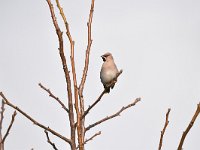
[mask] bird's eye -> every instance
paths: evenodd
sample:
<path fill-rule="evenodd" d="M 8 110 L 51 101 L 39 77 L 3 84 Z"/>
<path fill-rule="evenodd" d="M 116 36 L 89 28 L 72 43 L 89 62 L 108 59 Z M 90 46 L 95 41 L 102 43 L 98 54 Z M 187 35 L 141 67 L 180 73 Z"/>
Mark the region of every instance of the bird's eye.
<path fill-rule="evenodd" d="M 106 58 L 104 57 L 102 57 L 103 61 L 106 61 Z"/>

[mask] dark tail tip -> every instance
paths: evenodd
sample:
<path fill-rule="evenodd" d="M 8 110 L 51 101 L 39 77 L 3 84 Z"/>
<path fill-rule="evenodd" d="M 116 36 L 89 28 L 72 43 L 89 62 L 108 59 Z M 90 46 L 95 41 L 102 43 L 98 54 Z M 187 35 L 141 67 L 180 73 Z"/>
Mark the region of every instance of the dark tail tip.
<path fill-rule="evenodd" d="M 106 89 L 106 93 L 110 93 L 110 87 L 108 88 L 104 88 Z"/>

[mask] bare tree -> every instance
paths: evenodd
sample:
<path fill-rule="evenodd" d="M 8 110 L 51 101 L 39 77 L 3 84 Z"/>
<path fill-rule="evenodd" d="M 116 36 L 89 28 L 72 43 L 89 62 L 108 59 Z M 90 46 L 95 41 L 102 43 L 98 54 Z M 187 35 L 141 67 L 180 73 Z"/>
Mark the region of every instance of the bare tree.
<path fill-rule="evenodd" d="M 97 136 L 101 134 L 101 131 L 94 133 L 94 135 L 88 138 L 85 138 L 87 131 L 96 126 L 102 123 L 120 115 L 123 111 L 135 105 L 140 101 L 140 98 L 136 98 L 133 102 L 123 107 L 118 111 L 106 117 L 96 121 L 90 125 L 86 126 L 85 123 L 85 119 L 91 110 L 95 108 L 95 106 L 99 103 L 106 92 L 106 89 L 103 90 L 97 100 L 93 103 L 86 109 L 85 109 L 83 93 L 89 67 L 90 54 L 92 43 L 92 23 L 95 3 L 94 0 L 91 0 L 91 5 L 87 24 L 88 30 L 87 45 L 85 53 L 85 62 L 82 75 L 81 81 L 79 86 L 77 82 L 76 72 L 74 50 L 75 49 L 74 44 L 75 43 L 70 32 L 70 28 L 62 7 L 59 2 L 59 0 L 55 0 L 64 24 L 65 25 L 66 35 L 68 38 L 70 45 L 70 64 L 72 72 L 69 72 L 68 63 L 69 63 L 66 58 L 65 53 L 64 46 L 63 33 L 60 28 L 55 14 L 54 7 L 51 0 L 47 0 L 47 4 L 48 4 L 51 16 L 56 32 L 58 39 L 59 46 L 58 47 L 60 58 L 62 63 L 62 67 L 64 72 L 66 85 L 66 90 L 68 106 L 65 105 L 63 101 L 53 94 L 50 89 L 46 88 L 42 83 L 39 83 L 40 88 L 49 94 L 49 96 L 58 102 L 67 113 L 69 119 L 70 129 L 70 136 L 65 136 L 58 132 L 48 126 L 44 125 L 25 112 L 20 108 L 14 104 L 1 92 L 0 93 L 4 103 L 13 108 L 19 112 L 28 119 L 36 125 L 44 130 L 47 138 L 47 142 L 51 145 L 53 149 L 57 150 L 56 144 L 51 141 L 49 134 L 50 133 L 58 137 L 63 140 L 71 146 L 71 150 L 77 150 L 75 149 L 84 150 L 85 143 L 87 143 Z M 117 78 L 121 75 L 122 71 L 121 69 L 114 80 L 110 82 L 109 87 L 111 87 L 117 82 Z"/>
<path fill-rule="evenodd" d="M 89 67 L 90 57 L 90 53 L 92 45 L 92 24 L 95 2 L 94 0 L 91 0 L 91 5 L 87 25 L 88 34 L 87 39 L 87 45 L 85 53 L 85 62 L 82 75 L 81 81 L 78 85 L 77 80 L 76 71 L 75 62 L 76 64 L 74 53 L 75 48 L 74 43 L 75 43 L 70 32 L 70 28 L 62 7 L 61 6 L 59 0 L 55 0 L 58 9 L 62 18 L 63 24 L 64 22 L 66 32 L 65 32 L 70 44 L 70 54 L 65 54 L 64 46 L 63 33 L 61 30 L 56 17 L 53 4 L 52 4 L 51 0 L 47 0 L 47 2 L 50 12 L 52 20 L 58 39 L 58 48 L 63 70 L 64 71 L 66 87 L 66 100 L 61 100 L 61 99 L 54 94 L 50 89 L 46 87 L 41 83 L 39 83 L 39 87 L 43 90 L 64 109 L 68 116 L 70 127 L 70 135 L 63 135 L 48 126 L 41 123 L 35 119 L 30 115 L 14 104 L 0 91 L 0 95 L 2 98 L 0 125 L 0 150 L 4 150 L 4 142 L 7 137 L 14 122 L 17 111 L 29 120 L 34 124 L 44 130 L 48 143 L 54 150 L 58 150 L 56 143 L 52 142 L 50 138 L 49 133 L 50 133 L 64 141 L 69 144 L 72 150 L 77 150 L 75 149 L 84 150 L 85 148 L 85 144 L 92 140 L 96 137 L 101 134 L 101 131 L 94 133 L 91 137 L 85 138 L 87 131 L 103 123 L 120 115 L 124 111 L 129 108 L 136 105 L 141 99 L 137 98 L 130 103 L 122 107 L 118 111 L 99 120 L 95 121 L 89 125 L 85 125 L 85 120 L 91 110 L 102 100 L 103 96 L 107 93 L 105 89 L 101 92 L 99 96 L 89 107 L 85 109 L 84 96 L 83 94 L 88 71 Z M 11 121 L 7 130 L 4 136 L 2 136 L 2 127 L 5 107 L 4 109 L 5 104 L 15 109 Z M 199 114 L 200 110 L 200 104 L 198 104 L 197 109 L 192 119 L 187 128 L 183 133 L 177 150 L 181 150 L 185 139 L 188 133 L 192 127 L 195 121 Z M 163 141 L 163 137 L 165 133 L 167 127 L 169 123 L 168 117 L 169 117 L 170 110 L 169 108 L 166 114 L 165 123 L 162 131 L 161 132 L 159 145 L 158 149 L 161 150 Z M 109 87 L 111 87 L 117 82 L 117 78 L 123 73 L 121 69 L 114 80 L 110 82 Z M 70 61 L 68 62 L 65 55 L 70 55 Z M 71 67 L 72 72 L 70 72 L 68 66 L 72 66 Z M 68 105 L 64 105 L 66 101 Z"/>

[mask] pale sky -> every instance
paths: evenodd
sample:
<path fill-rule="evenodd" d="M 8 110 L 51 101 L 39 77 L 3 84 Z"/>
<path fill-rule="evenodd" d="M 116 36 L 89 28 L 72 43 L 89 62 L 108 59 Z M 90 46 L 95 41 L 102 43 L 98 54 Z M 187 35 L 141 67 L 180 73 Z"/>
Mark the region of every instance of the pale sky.
<path fill-rule="evenodd" d="M 171 108 L 169 119 L 170 123 L 164 136 L 163 150 L 170 150 L 177 149 L 182 133 L 186 128 L 193 115 L 200 100 L 200 70 L 199 66 L 200 62 L 200 0 L 142 0 L 138 1 L 132 0 L 96 0 L 92 28 L 92 36 L 93 42 L 91 50 L 89 70 L 84 92 L 86 107 L 96 100 L 103 89 L 99 76 L 102 61 L 100 56 L 106 52 L 111 52 L 119 69 L 124 70 L 115 87 L 110 94 L 104 96 L 102 100 L 88 116 L 85 123 L 88 125 L 108 115 L 112 114 L 138 97 L 142 98 L 141 102 L 126 111 L 119 117 L 106 122 L 91 130 L 86 134 L 86 138 L 101 130 L 102 134 L 86 145 L 86 150 L 154 150 L 158 148 L 160 133 L 164 125 L 167 109 Z M 3 91 L 7 98 L 41 123 L 54 129 L 69 137 L 69 126 L 68 116 L 58 104 L 36 85 L 41 82 L 66 103 L 66 85 L 59 55 L 57 37 L 46 0 L 21 0 L 15 1 L 7 0 L 1 2 L 0 9 L 1 26 L 0 31 L 0 91 Z M 75 55 L 78 83 L 81 78 L 87 41 L 87 23 L 91 0 L 66 0 L 61 2 L 68 20 L 72 36 L 75 41 Z M 34 125 L 28 120 L 18 113 L 12 129 L 5 143 L 6 150 L 40 150 L 53 149 L 46 141 L 46 137 L 42 129 Z M 183 146 L 184 150 L 198 150 L 200 146 L 199 140 L 200 136 L 200 116 L 187 136 Z M 53 135 L 49 134 L 52 140 L 60 150 L 70 148 L 67 144 Z M 13 110 L 6 105 L 5 117 L 3 127 L 4 133 L 10 121 Z M 65 51 L 69 65 L 69 44 L 65 36 Z M 64 31 L 63 23 L 57 9 L 54 4 L 61 29 Z"/>

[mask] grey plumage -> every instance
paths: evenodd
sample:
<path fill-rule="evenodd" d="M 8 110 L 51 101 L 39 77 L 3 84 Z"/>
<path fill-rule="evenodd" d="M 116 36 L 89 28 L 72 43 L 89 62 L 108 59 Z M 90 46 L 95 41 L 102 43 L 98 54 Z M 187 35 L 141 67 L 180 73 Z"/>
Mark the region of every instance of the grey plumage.
<path fill-rule="evenodd" d="M 119 71 L 118 70 L 116 65 L 114 61 L 114 59 L 111 53 L 108 52 L 106 53 L 105 54 L 101 56 L 104 62 L 103 62 L 100 73 L 100 78 L 102 83 L 104 87 L 107 91 L 109 94 L 110 90 L 110 89 L 109 85 L 113 79 L 115 79 Z M 115 86 L 113 85 L 111 88 L 112 88 Z"/>

